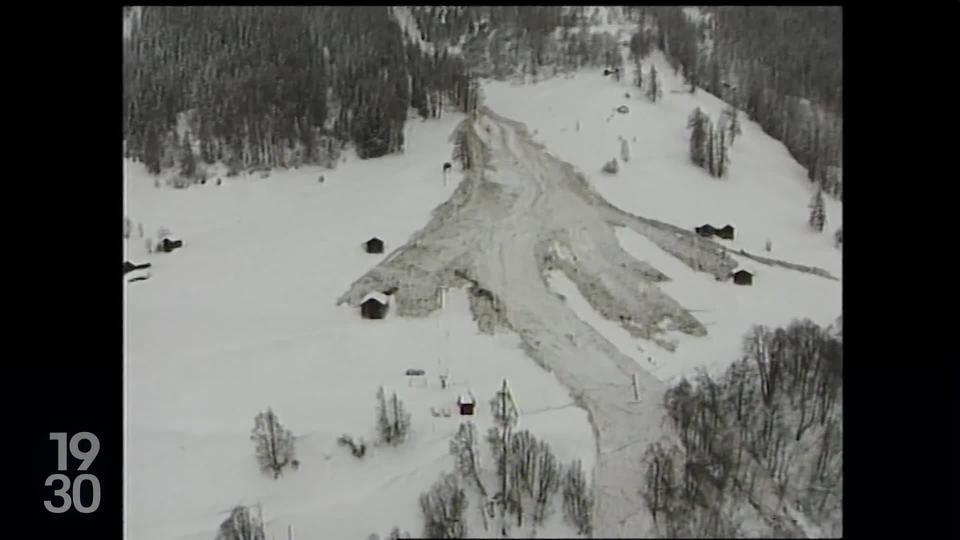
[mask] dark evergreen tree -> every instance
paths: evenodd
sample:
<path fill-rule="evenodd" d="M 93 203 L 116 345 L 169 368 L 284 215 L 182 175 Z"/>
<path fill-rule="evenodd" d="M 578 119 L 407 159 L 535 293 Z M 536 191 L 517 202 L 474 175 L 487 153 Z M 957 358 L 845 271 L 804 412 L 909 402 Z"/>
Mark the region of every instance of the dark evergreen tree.
<path fill-rule="evenodd" d="M 722 130 L 718 130 L 717 143 L 717 172 L 716 176 L 719 178 L 725 177 L 729 166 L 729 158 L 727 154 L 727 147 L 725 139 L 725 131 L 721 129 Z"/>
<path fill-rule="evenodd" d="M 160 139 L 155 128 L 151 126 L 147 129 L 143 152 L 145 165 L 150 173 L 155 175 L 161 173 L 161 146 Z"/>
<path fill-rule="evenodd" d="M 194 177 L 197 171 L 197 167 L 196 158 L 194 154 L 191 139 L 188 132 L 184 137 L 181 150 L 180 162 L 181 164 L 180 174 L 185 177 L 190 178 Z"/>
<path fill-rule="evenodd" d="M 730 146 L 732 146 L 735 140 L 735 138 L 741 134 L 741 129 L 738 116 L 738 112 L 736 108 L 732 106 L 727 106 L 723 112 L 723 118 L 724 120 L 723 127 L 726 131 Z"/>
<path fill-rule="evenodd" d="M 708 141 L 707 123 L 708 118 L 698 106 L 691 114 L 688 118 L 687 126 L 691 131 L 689 150 L 689 154 L 692 162 L 699 167 L 704 167 L 707 161 Z"/>
<path fill-rule="evenodd" d="M 818 189 L 810 204 L 810 211 L 809 223 L 812 228 L 818 232 L 822 232 L 826 224 L 826 217 L 825 206 L 822 189 Z"/>
<path fill-rule="evenodd" d="M 705 129 L 707 134 L 706 151 L 706 162 L 707 170 L 711 176 L 717 176 L 717 153 L 715 131 L 712 124 L 708 118 Z"/>
<path fill-rule="evenodd" d="M 647 96 L 651 102 L 655 102 L 659 100 L 662 94 L 662 90 L 660 88 L 660 83 L 657 77 L 657 72 L 655 66 L 651 66 L 651 68 L 647 86 Z"/>

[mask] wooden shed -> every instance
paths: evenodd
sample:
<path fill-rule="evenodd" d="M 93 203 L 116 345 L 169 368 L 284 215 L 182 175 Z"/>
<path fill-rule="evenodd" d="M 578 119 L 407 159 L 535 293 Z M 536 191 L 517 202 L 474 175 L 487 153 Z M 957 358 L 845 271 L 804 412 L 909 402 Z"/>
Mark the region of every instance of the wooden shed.
<path fill-rule="evenodd" d="M 721 228 L 715 230 L 715 234 L 719 237 L 723 239 L 732 240 L 734 239 L 734 228 L 729 224 Z"/>
<path fill-rule="evenodd" d="M 695 227 L 695 232 L 701 236 L 708 238 L 718 233 L 716 229 L 712 226 L 708 224 L 699 227 Z"/>
<path fill-rule="evenodd" d="M 381 239 L 374 237 L 365 242 L 364 246 L 367 253 L 384 253 L 384 243 Z"/>
<path fill-rule="evenodd" d="M 368 319 L 382 319 L 386 316 L 389 306 L 389 298 L 381 293 L 374 292 L 367 295 L 361 302 L 361 317 Z"/>
<path fill-rule="evenodd" d="M 747 270 L 741 269 L 736 271 L 731 274 L 733 279 L 734 283 L 740 285 L 752 285 L 753 277 L 754 274 Z"/>
<path fill-rule="evenodd" d="M 470 416 L 474 415 L 475 406 L 476 402 L 472 395 L 468 394 L 463 394 L 459 396 L 457 403 L 459 410 L 459 414 L 462 416 Z"/>
<path fill-rule="evenodd" d="M 183 240 L 176 240 L 168 237 L 164 237 L 158 244 L 156 249 L 158 252 L 162 252 L 169 253 L 183 246 Z"/>

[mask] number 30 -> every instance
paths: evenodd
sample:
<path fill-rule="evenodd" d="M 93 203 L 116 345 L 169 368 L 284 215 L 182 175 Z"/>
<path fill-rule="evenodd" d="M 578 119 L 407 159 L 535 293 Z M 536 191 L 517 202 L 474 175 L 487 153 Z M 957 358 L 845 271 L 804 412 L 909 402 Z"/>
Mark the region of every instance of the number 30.
<path fill-rule="evenodd" d="M 54 495 L 59 497 L 63 504 L 55 505 L 49 500 L 44 500 L 44 506 L 49 512 L 57 514 L 67 512 L 72 506 L 82 513 L 92 513 L 98 509 L 100 502 L 100 485 L 97 477 L 90 474 L 79 474 L 72 485 L 72 497 L 68 492 L 71 486 L 71 479 L 63 474 L 57 473 L 49 476 L 44 484 L 49 487 L 59 480 L 61 487 L 54 491 Z M 88 505 L 84 505 L 81 500 L 80 490 L 84 481 L 89 481 L 92 488 L 92 502 Z"/>

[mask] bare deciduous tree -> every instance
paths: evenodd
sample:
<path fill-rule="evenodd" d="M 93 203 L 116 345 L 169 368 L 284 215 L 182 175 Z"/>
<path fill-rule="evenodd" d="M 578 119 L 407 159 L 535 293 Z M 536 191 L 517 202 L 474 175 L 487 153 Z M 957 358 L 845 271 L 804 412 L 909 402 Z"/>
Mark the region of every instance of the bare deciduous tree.
<path fill-rule="evenodd" d="M 220 526 L 215 540 L 266 540 L 266 535 L 264 529 L 264 525 L 260 518 L 252 513 L 249 508 L 242 506 L 237 506 L 231 511 L 230 515 Z"/>
<path fill-rule="evenodd" d="M 294 445 L 294 439 L 292 433 L 281 425 L 271 408 L 266 411 L 259 413 L 255 418 L 255 423 L 251 437 L 255 444 L 255 452 L 259 465 L 264 472 L 272 472 L 275 478 L 279 477 L 284 467 L 289 464 L 295 458 Z"/>
<path fill-rule="evenodd" d="M 564 517 L 577 529 L 580 534 L 588 535 L 592 534 L 592 516 L 594 500 L 590 487 L 587 482 L 580 460 L 576 460 L 566 469 L 562 484 Z"/>
<path fill-rule="evenodd" d="M 434 539 L 454 539 L 466 537 L 467 533 L 466 523 L 463 518 L 468 500 L 457 476 L 451 473 L 446 473 L 433 485 L 429 491 L 420 496 L 420 506 L 425 522 L 423 537 Z"/>

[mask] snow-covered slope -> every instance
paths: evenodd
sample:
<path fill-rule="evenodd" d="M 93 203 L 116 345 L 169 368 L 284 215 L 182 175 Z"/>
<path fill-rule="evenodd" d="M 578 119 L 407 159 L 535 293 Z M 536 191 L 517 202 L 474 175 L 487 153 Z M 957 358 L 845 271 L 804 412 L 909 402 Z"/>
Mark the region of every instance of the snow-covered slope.
<path fill-rule="evenodd" d="M 619 84 L 596 69 L 583 71 L 571 78 L 557 78 L 526 86 L 493 81 L 484 84 L 485 103 L 494 110 L 525 123 L 552 154 L 577 166 L 605 199 L 629 212 L 691 229 L 705 223 L 735 226 L 735 241 L 719 240 L 735 249 L 826 269 L 839 278 L 842 274 L 841 252 L 833 246 L 832 232 L 842 225 L 842 204 L 829 198 L 826 202 L 827 227 L 823 233 L 816 233 L 808 226 L 808 204 L 815 191 L 803 168 L 792 159 L 783 145 L 763 132 L 757 124 L 740 115 L 742 133 L 730 150 L 731 166 L 727 178 L 715 179 L 689 161 L 689 130 L 685 127 L 689 113 L 698 106 L 716 121 L 726 104 L 703 90 L 691 95 L 658 51 L 643 62 L 645 78 L 649 78 L 650 65 L 655 65 L 664 92 L 661 100 L 652 104 L 640 89 L 631 86 L 632 67 Z M 841 312 L 841 282 L 742 259 L 756 273 L 753 286 L 742 287 L 696 272 L 633 231 L 621 228 L 617 233 L 622 246 L 639 260 L 649 263 L 672 279 L 659 286 L 707 326 L 708 337 L 672 336 L 678 345 L 674 353 L 648 341 L 634 339 L 616 324 L 602 319 L 563 275 L 550 276 L 553 289 L 567 297 L 568 305 L 625 353 L 666 381 L 692 372 L 700 366 L 721 370 L 738 358 L 742 337 L 753 324 L 782 325 L 797 317 L 808 317 L 821 324 L 830 324 Z M 601 165 L 614 158 L 621 162 L 618 175 L 601 173 Z M 619 136 L 629 141 L 630 161 L 621 160 Z M 626 104 L 630 113 L 620 114 L 613 109 Z M 772 241 L 771 253 L 764 251 L 767 240 Z"/>
<path fill-rule="evenodd" d="M 469 388 L 479 401 L 474 420 L 483 434 L 490 425 L 488 401 L 504 376 L 509 379 L 523 413 L 519 425 L 550 443 L 563 462 L 579 457 L 592 468 L 595 446 L 585 411 L 575 407 L 557 380 L 523 355 L 517 337 L 479 335 L 462 291 L 450 290 L 444 311 L 425 319 L 363 320 L 356 309 L 334 305 L 341 291 L 429 220 L 430 211 L 453 192 L 455 181 L 444 187 L 440 165 L 450 157 L 449 133 L 462 116 L 447 114 L 440 120 L 408 123 L 406 154 L 364 161 L 351 158 L 334 171 L 311 169 L 275 173 L 269 178 L 239 177 L 182 190 L 157 189 L 141 164 L 126 163 L 126 212 L 134 222 L 134 238 L 127 242 L 127 259 L 152 263 L 149 280 L 126 284 L 126 536 L 143 540 L 210 539 L 234 504 L 261 504 L 272 534 L 281 539 L 291 525 L 297 538 L 366 538 L 372 531 L 383 535 L 395 525 L 419 535 L 421 526 L 417 497 L 454 464 L 447 448 L 460 418 L 433 418 L 430 408 L 453 408 L 458 394 Z M 373 441 L 375 392 L 380 384 L 397 391 L 414 417 L 411 439 L 398 448 L 375 448 L 361 462 L 335 441 L 343 433 Z M 300 468 L 276 480 L 257 472 L 250 435 L 254 415 L 270 406 L 296 435 Z M 139 222 L 149 236 L 164 226 L 185 245 L 171 254 L 149 254 L 136 230 Z M 387 243 L 384 255 L 366 254 L 359 244 L 376 235 Z M 428 387 L 409 387 L 405 369 L 427 369 Z M 436 375 L 449 369 L 451 386 L 441 389 Z M 550 534 L 570 535 L 559 522 Z"/>
<path fill-rule="evenodd" d="M 585 411 L 572 405 L 567 389 L 524 354 L 515 335 L 479 335 L 462 291 L 450 290 L 444 311 L 423 319 L 362 320 L 354 308 L 334 305 L 339 295 L 431 219 L 431 210 L 451 196 L 459 178 L 444 186 L 441 164 L 450 159 L 449 135 L 462 116 L 449 114 L 440 120 L 408 123 L 406 154 L 364 161 L 351 157 L 335 171 L 305 169 L 273 173 L 271 178 L 239 177 L 182 190 L 158 189 L 140 164 L 127 163 L 127 214 L 152 237 L 163 226 L 186 244 L 172 254 L 148 254 L 137 233 L 126 245 L 129 260 L 153 263 L 149 279 L 126 285 L 127 536 L 140 539 L 209 539 L 234 504 L 261 504 L 272 534 L 282 539 L 291 525 L 297 538 L 363 538 L 397 526 L 418 535 L 421 523 L 416 498 L 453 464 L 447 448 L 459 418 L 433 418 L 430 408 L 451 407 L 466 388 L 478 398 L 477 426 L 482 434 L 490 424 L 487 402 L 504 376 L 509 379 L 523 412 L 519 425 L 550 443 L 563 462 L 579 457 L 591 469 L 597 451 Z M 807 204 L 814 191 L 803 170 L 778 143 L 741 115 L 742 133 L 731 150 L 730 177 L 718 181 L 688 162 L 687 116 L 698 105 L 715 119 L 725 104 L 706 93 L 671 93 L 686 88 L 657 54 L 643 66 L 656 65 L 665 92 L 655 105 L 629 84 L 630 73 L 617 84 L 594 69 L 532 85 L 484 84 L 486 105 L 498 113 L 526 123 L 549 152 L 581 169 L 607 201 L 635 214 L 689 228 L 706 223 L 736 226 L 736 241 L 720 241 L 765 256 L 765 241 L 772 240 L 771 257 L 824 268 L 840 277 L 843 263 L 829 233 L 842 224 L 841 204 L 827 200 L 828 230 L 818 235 L 809 229 Z M 720 370 L 738 357 L 741 337 L 752 324 L 784 324 L 794 317 L 809 317 L 825 325 L 841 314 L 841 282 L 748 261 L 757 273 L 752 287 L 739 287 L 690 268 L 632 229 L 617 229 L 619 245 L 672 279 L 657 286 L 693 313 L 708 328 L 706 338 L 675 334 L 676 351 L 631 336 L 617 324 L 602 319 L 564 274 L 550 274 L 549 285 L 579 317 L 645 370 L 666 381 L 702 366 Z M 398 448 L 375 448 L 361 462 L 335 443 L 342 433 L 373 440 L 375 390 L 382 384 L 398 392 L 414 417 L 412 438 Z M 255 413 L 270 406 L 296 435 L 300 468 L 274 480 L 257 471 L 249 435 Z M 619 136 L 629 141 L 631 158 L 615 177 L 600 173 L 601 164 L 620 155 Z M 427 369 L 427 388 L 408 386 L 406 368 Z M 386 254 L 370 255 L 359 246 L 373 235 L 386 241 Z M 541 535 L 571 535 L 557 519 Z M 452 385 L 442 390 L 435 375 L 449 369 Z M 630 106 L 628 115 L 613 112 L 621 103 Z"/>

